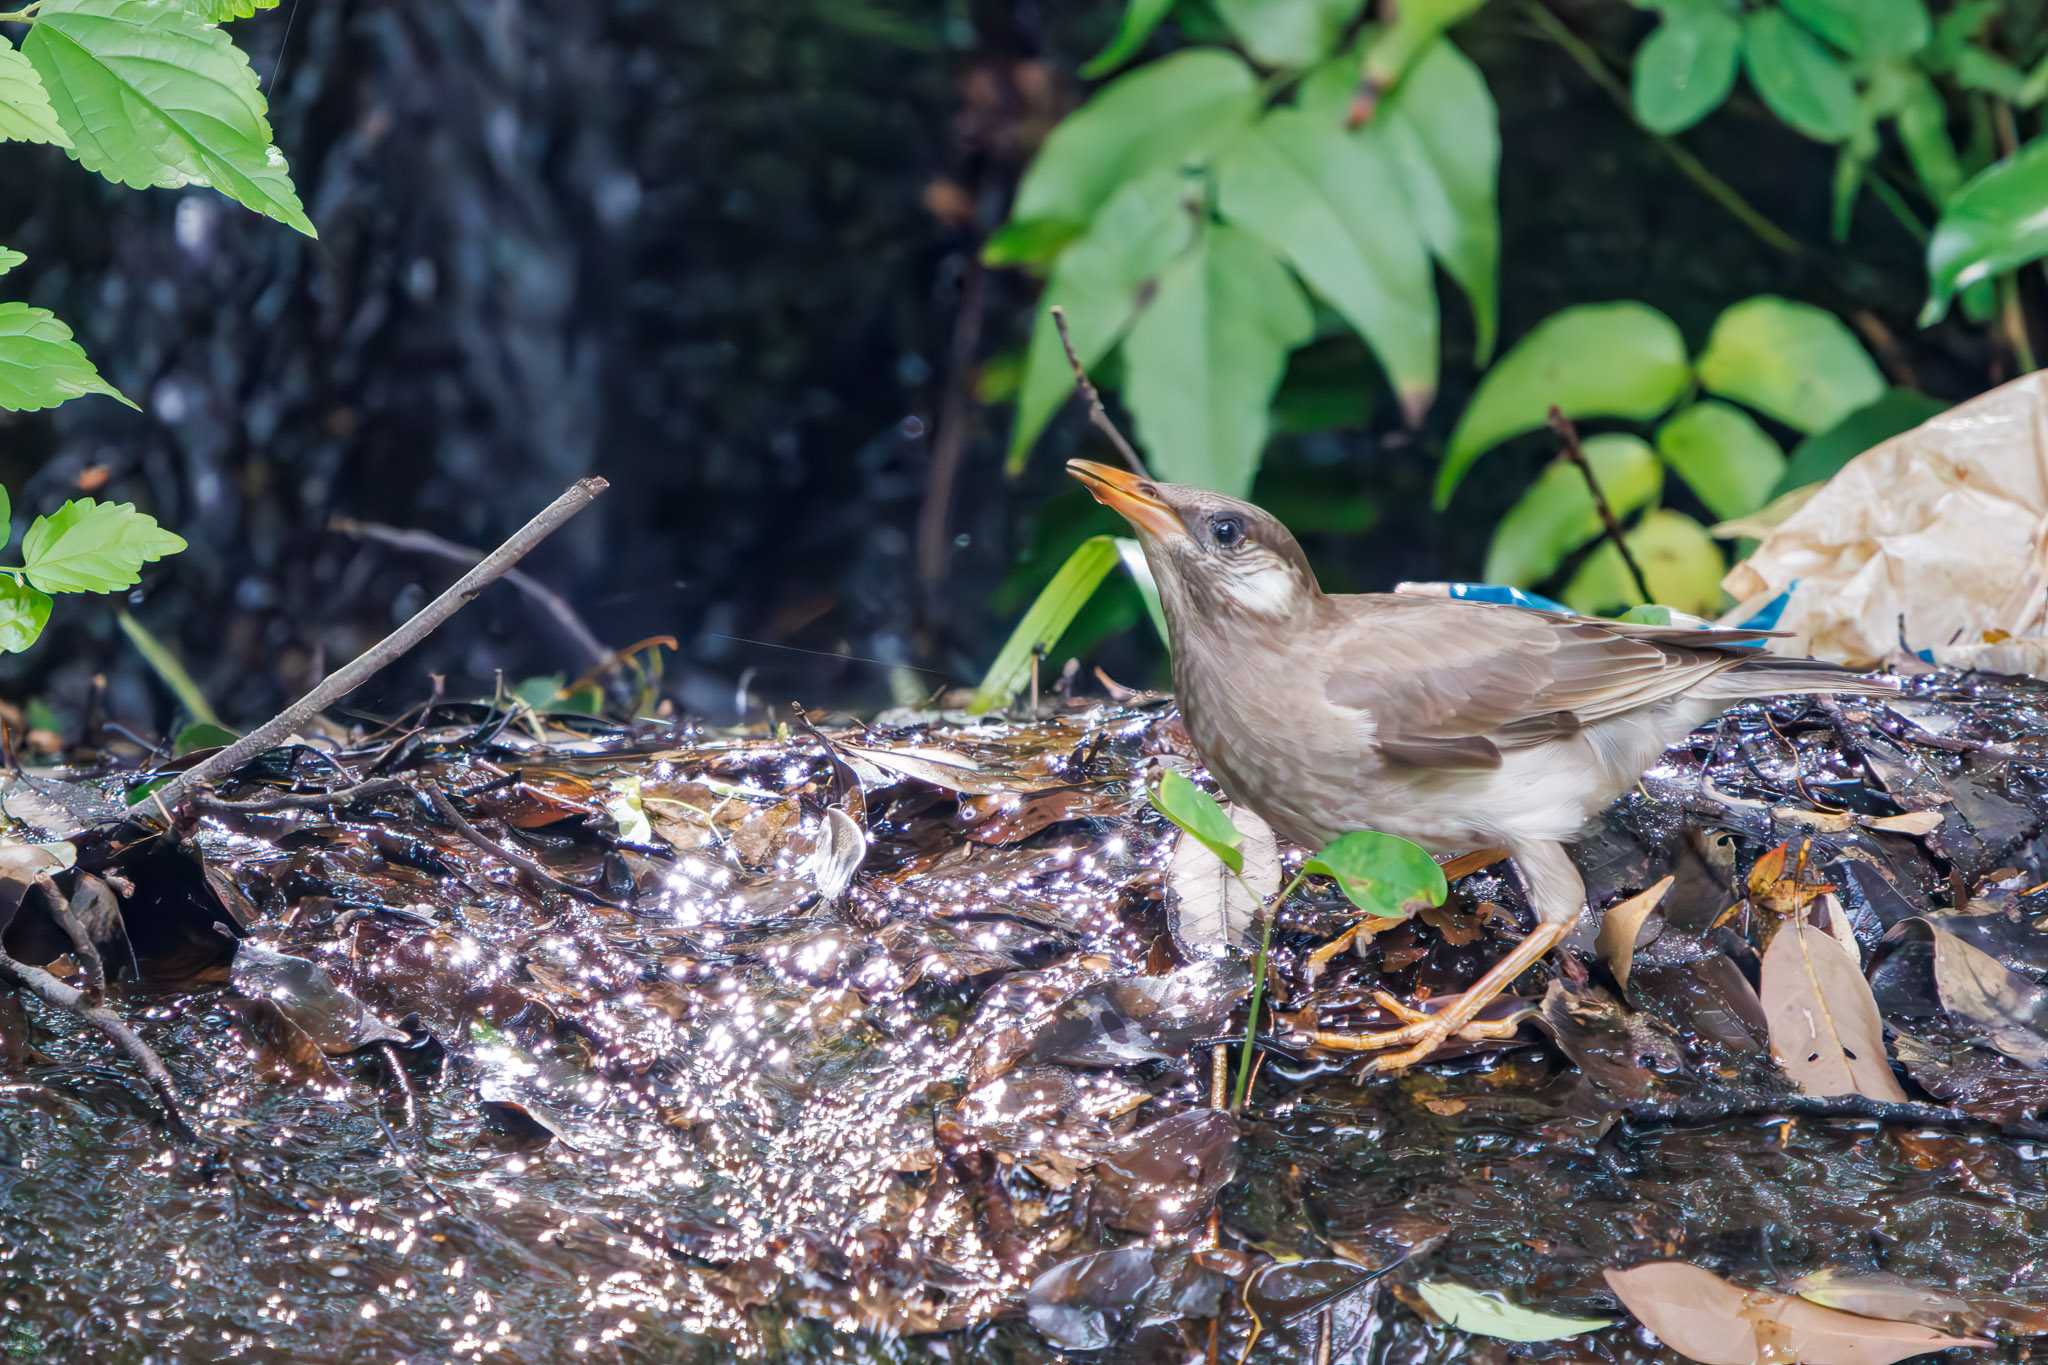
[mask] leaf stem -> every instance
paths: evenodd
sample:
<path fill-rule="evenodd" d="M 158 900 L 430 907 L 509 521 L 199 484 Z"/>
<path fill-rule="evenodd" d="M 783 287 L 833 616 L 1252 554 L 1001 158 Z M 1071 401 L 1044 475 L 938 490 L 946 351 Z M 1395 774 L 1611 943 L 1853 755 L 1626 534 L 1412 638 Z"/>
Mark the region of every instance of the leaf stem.
<path fill-rule="evenodd" d="M 0 12 L 0 22 L 31 24 L 35 21 L 36 12 L 41 8 L 42 0 L 35 0 L 35 2 L 13 11 Z"/>
<path fill-rule="evenodd" d="M 1245 1034 L 1240 1053 L 1237 1077 L 1230 1106 L 1233 1113 L 1242 1109 L 1249 1092 L 1258 1021 L 1263 1000 L 1273 922 L 1278 910 L 1307 877 L 1306 871 L 1298 871 L 1266 907 L 1262 919 L 1260 944 L 1253 969 L 1254 975 Z"/>
<path fill-rule="evenodd" d="M 1597 512 L 1605 529 L 1606 538 L 1614 545 L 1645 604 L 1654 604 L 1656 600 L 1647 583 L 1646 575 L 1627 543 L 1618 521 L 1584 453 L 1576 425 L 1553 403 L 1548 410 L 1548 425 L 1561 441 L 1563 456 L 1578 469 L 1587 485 Z"/>

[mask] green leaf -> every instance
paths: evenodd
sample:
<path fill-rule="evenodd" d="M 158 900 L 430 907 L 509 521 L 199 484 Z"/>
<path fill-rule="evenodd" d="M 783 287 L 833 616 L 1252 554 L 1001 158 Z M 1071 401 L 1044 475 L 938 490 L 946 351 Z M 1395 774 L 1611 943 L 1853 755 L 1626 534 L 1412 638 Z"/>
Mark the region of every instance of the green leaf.
<path fill-rule="evenodd" d="M 237 741 L 240 737 L 237 733 L 218 724 L 200 721 L 188 725 L 177 732 L 173 742 L 173 757 L 181 757 L 203 749 L 215 749 L 225 747 Z"/>
<path fill-rule="evenodd" d="M 191 0 L 200 15 L 210 23 L 223 23 L 253 17 L 257 12 L 276 8 L 280 0 Z"/>
<path fill-rule="evenodd" d="M 1495 528 L 1482 575 L 1485 581 L 1527 588 L 1549 580 L 1569 556 L 1598 537 L 1605 527 L 1582 472 L 1567 459 L 1560 458 L 1548 464 Z M 1585 440 L 1582 450 L 1614 514 L 1623 521 L 1655 501 L 1662 488 L 1663 468 L 1647 443 L 1631 435 L 1605 434 Z"/>
<path fill-rule="evenodd" d="M 1113 537 L 1100 534 L 1085 541 L 1065 561 L 1026 612 L 979 685 L 968 709 L 978 715 L 1004 706 L 1022 690 L 1030 678 L 1034 655 L 1053 646 L 1120 560 Z"/>
<path fill-rule="evenodd" d="M 1126 369 L 1124 396 L 1153 471 L 1161 477 L 1240 496 L 1248 492 L 1269 430 L 1270 406 L 1291 350 L 1309 341 L 1315 328 L 1312 309 L 1284 267 L 1254 238 L 1226 225 L 1210 226 L 1199 243 L 1161 272 L 1153 299 L 1129 331 L 1122 348 Z"/>
<path fill-rule="evenodd" d="M 1696 366 L 1702 386 L 1715 394 L 1744 403 L 1805 433 L 1823 429 L 1882 394 L 1885 382 L 1873 361 L 1846 325 L 1825 310 L 1772 295 L 1759 295 L 1730 306 L 1717 320 Z"/>
<path fill-rule="evenodd" d="M 73 141 L 72 154 L 81 164 L 115 182 L 139 188 L 204 183 L 248 207 L 311 236 L 316 236 L 292 185 L 284 158 L 272 143 L 264 99 L 247 60 L 224 33 L 186 6 L 161 0 L 46 0 L 22 48 L 45 85 L 58 119 Z"/>
<path fill-rule="evenodd" d="M 71 140 L 60 125 L 42 81 L 27 57 L 13 47 L 4 35 L 0 35 L 0 141 L 13 140 L 71 147 Z"/>
<path fill-rule="evenodd" d="M 70 328 L 45 310 L 14 302 L 0 303 L 0 409 L 36 412 L 88 394 L 108 395 L 131 407 L 137 406 L 104 380 L 73 338 Z"/>
<path fill-rule="evenodd" d="M 1080 68 L 1079 74 L 1086 79 L 1099 79 L 1120 67 L 1140 50 L 1173 7 L 1174 0 L 1127 0 L 1118 29 L 1104 48 Z"/>
<path fill-rule="evenodd" d="M 1850 55 L 1867 60 L 1908 57 L 1926 47 L 1933 34 L 1932 21 L 1922 0 L 1779 0 L 1785 11 L 1811 31 Z"/>
<path fill-rule="evenodd" d="M 1076 353 L 1084 366 L 1092 368 L 1107 354 L 1135 318 L 1155 276 L 1194 240 L 1196 225 L 1182 198 L 1188 182 L 1176 172 L 1165 170 L 1131 183 L 1105 206 L 1089 234 L 1062 254 L 1043 292 L 1020 385 L 1008 461 L 1010 471 L 1019 470 L 1050 417 L 1073 395 L 1074 379 L 1049 311 L 1054 304 L 1064 307 Z"/>
<path fill-rule="evenodd" d="M 1654 601 L 1696 616 L 1716 615 L 1722 599 L 1720 581 L 1727 567 L 1721 552 L 1705 528 L 1688 515 L 1659 508 L 1648 513 L 1624 538 L 1643 570 Z M 1594 615 L 1610 614 L 1644 602 L 1614 545 L 1606 542 L 1591 553 L 1565 587 L 1562 598 L 1574 611 Z"/>
<path fill-rule="evenodd" d="M 1253 58 L 1264 66 L 1299 70 L 1327 56 L 1361 8 L 1364 0 L 1214 0 L 1215 8 Z"/>
<path fill-rule="evenodd" d="M 1218 166 L 1219 208 L 1226 219 L 1258 237 L 1289 262 L 1373 349 L 1412 423 L 1426 410 L 1436 388 L 1438 360 L 1438 317 L 1429 258 L 1387 154 L 1377 141 L 1350 136 L 1339 123 L 1299 109 L 1277 109 L 1231 148 Z"/>
<path fill-rule="evenodd" d="M 642 782 L 638 776 L 614 779 L 607 787 L 604 802 L 605 809 L 615 821 L 620 837 L 628 842 L 645 845 L 654 843 L 654 831 L 644 808 Z"/>
<path fill-rule="evenodd" d="M 151 670 L 172 694 L 192 719 L 201 723 L 219 724 L 219 718 L 202 688 L 173 649 L 161 641 L 127 610 L 117 609 L 115 615 L 117 625 Z"/>
<path fill-rule="evenodd" d="M 1236 55 L 1217 49 L 1192 49 L 1149 63 L 1106 85 L 1048 135 L 1021 181 L 1012 214 L 1013 220 L 1043 219 L 1087 224 L 1127 184 L 1155 170 L 1180 168 L 1249 123 L 1259 106 L 1254 73 Z"/>
<path fill-rule="evenodd" d="M 1365 81 L 1372 90 L 1386 92 L 1396 89 L 1424 50 L 1437 40 L 1450 26 L 1482 7 L 1487 0 L 1405 0 L 1397 6 L 1394 20 L 1370 40 L 1364 63 Z"/>
<path fill-rule="evenodd" d="M 1879 443 L 1923 423 L 1947 409 L 1947 404 L 1915 390 L 1893 387 L 1872 402 L 1847 415 L 1827 429 L 1807 437 L 1792 452 L 1784 472 L 1773 491 L 1774 496 L 1830 478 L 1848 462 Z"/>
<path fill-rule="evenodd" d="M 1509 1341 L 1532 1342 L 1555 1340 L 1611 1326 L 1613 1319 L 1546 1314 L 1519 1307 L 1497 1293 L 1482 1291 L 1450 1282 L 1418 1281 L 1415 1289 L 1433 1311 L 1450 1329 Z"/>
<path fill-rule="evenodd" d="M 1146 790 L 1148 802 L 1171 822 L 1196 839 L 1235 872 L 1242 873 L 1244 859 L 1240 846 L 1244 837 L 1217 802 L 1177 769 L 1168 768 L 1163 771 L 1159 784 Z"/>
<path fill-rule="evenodd" d="M 1140 543 L 1130 537 L 1115 537 L 1115 543 L 1120 561 L 1137 589 L 1151 624 L 1159 641 L 1171 651 L 1171 640 L 1157 584 Z"/>
<path fill-rule="evenodd" d="M 1725 403 L 1708 400 L 1687 407 L 1660 427 L 1656 436 L 1657 450 L 1718 521 L 1746 516 L 1766 504 L 1784 473 L 1787 460 L 1776 442 L 1747 414 Z"/>
<path fill-rule="evenodd" d="M 1545 320 L 1512 348 L 1483 378 L 1450 438 L 1436 487 L 1436 505 L 1443 508 L 1473 463 L 1496 444 L 1543 425 L 1552 404 L 1574 419 L 1605 416 L 1647 421 L 1663 412 L 1686 390 L 1692 378 L 1684 343 L 1675 325 L 1658 310 L 1633 301 L 1570 307 Z"/>
<path fill-rule="evenodd" d="M 1633 67 L 1632 100 L 1637 119 L 1652 131 L 1670 135 L 1690 127 L 1723 103 L 1735 81 L 1743 34 L 1742 26 L 1734 16 L 1721 9 L 1703 5 L 1673 8 L 1637 52 Z"/>
<path fill-rule="evenodd" d="M 0 275 L 4 275 L 14 268 L 25 262 L 27 258 L 25 254 L 0 245 Z"/>
<path fill-rule="evenodd" d="M 1764 101 L 1779 118 L 1799 132 L 1818 140 L 1832 142 L 1848 137 L 1857 124 L 1857 102 L 1854 84 L 1846 68 L 1806 31 L 1777 8 L 1766 8 L 1749 13 L 1744 24 L 1743 58 L 1751 80 Z"/>
<path fill-rule="evenodd" d="M 1931 294 L 1920 320 L 1924 327 L 1940 320 L 1956 292 L 2048 255 L 2048 137 L 2036 137 L 2011 156 L 1994 164 L 1968 181 L 1946 203 L 1926 249 Z"/>
<path fill-rule="evenodd" d="M 36 642 L 46 626 L 52 607 L 52 598 L 10 575 L 0 575 L 0 653 L 19 653 L 27 650 Z"/>
<path fill-rule="evenodd" d="M 185 550 L 186 542 L 128 503 L 100 503 L 90 498 L 67 501 L 54 513 L 36 518 L 23 538 L 22 553 L 29 582 L 48 592 L 114 592 L 136 585 L 142 565 Z"/>
<path fill-rule="evenodd" d="M 1338 836 L 1302 865 L 1302 872 L 1331 877 L 1351 902 L 1366 913 L 1389 918 L 1402 917 L 1442 903 L 1449 891 L 1441 868 L 1425 850 L 1404 838 L 1374 831 L 1357 831 Z"/>
<path fill-rule="evenodd" d="M 985 265 L 996 268 L 1037 264 L 1052 260 L 1067 246 L 1086 231 L 1087 224 L 1061 219 L 1013 219 L 1007 222 L 985 241 L 982 250 L 982 260 Z"/>
<path fill-rule="evenodd" d="M 1915 70 L 1901 78 L 1906 82 L 1894 120 L 1899 138 L 1924 189 L 1937 204 L 1945 203 L 1963 181 L 1963 170 L 1947 125 L 1947 106 L 1933 83 Z"/>

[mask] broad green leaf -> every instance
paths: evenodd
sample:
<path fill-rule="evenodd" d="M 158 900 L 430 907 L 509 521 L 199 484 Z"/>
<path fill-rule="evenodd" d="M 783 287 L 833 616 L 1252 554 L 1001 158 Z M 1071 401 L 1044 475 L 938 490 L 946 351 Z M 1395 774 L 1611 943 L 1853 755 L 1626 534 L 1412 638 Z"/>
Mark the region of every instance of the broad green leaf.
<path fill-rule="evenodd" d="M 1742 27 L 1737 18 L 1723 10 L 1705 5 L 1674 7 L 1638 51 L 1633 65 L 1632 100 L 1637 119 L 1650 130 L 1670 135 L 1693 125 L 1723 103 L 1734 83 L 1742 44 Z"/>
<path fill-rule="evenodd" d="M 1805 433 L 1822 430 L 1878 397 L 1886 387 L 1878 368 L 1847 326 L 1826 310 L 1775 296 L 1759 295 L 1730 306 L 1717 320 L 1696 366 L 1702 386 L 1715 394 L 1744 403 Z"/>
<path fill-rule="evenodd" d="M 1086 541 L 1065 561 L 1024 615 L 978 687 L 968 709 L 977 715 L 1007 705 L 1029 682 L 1034 656 L 1055 644 L 1120 559 L 1113 537 L 1101 534 Z"/>
<path fill-rule="evenodd" d="M 1297 69 L 1308 66 L 1328 55 L 1363 5 L 1363 0 L 1214 0 L 1215 8 L 1253 58 L 1264 66 Z"/>
<path fill-rule="evenodd" d="M 991 267 L 1005 267 L 1036 264 L 1052 260 L 1068 245 L 1086 231 L 1087 224 L 1061 219 L 1020 219 L 1012 218 L 986 240 L 982 249 L 982 262 Z"/>
<path fill-rule="evenodd" d="M 28 581 L 47 592 L 115 592 L 138 584 L 142 565 L 185 550 L 186 542 L 128 503 L 100 503 L 90 498 L 67 501 L 55 513 L 35 518 L 21 544 Z"/>
<path fill-rule="evenodd" d="M 1923 327 L 1941 319 L 1956 292 L 2048 255 L 2048 137 L 2036 137 L 2011 156 L 1994 164 L 1968 181 L 1947 201 L 1927 246 L 1930 297 L 1920 319 Z"/>
<path fill-rule="evenodd" d="M 224 33 L 185 5 L 161 0 L 46 0 L 22 48 L 45 85 L 58 119 L 73 141 L 72 154 L 81 164 L 115 182 L 139 188 L 206 184 L 252 209 L 311 236 L 317 236 L 292 185 L 284 157 L 272 143 L 265 102 L 247 58 Z"/>
<path fill-rule="evenodd" d="M 1751 80 L 1766 104 L 1781 120 L 1809 137 L 1828 142 L 1840 141 L 1855 129 L 1857 116 L 1856 89 L 1848 71 L 1819 41 L 1774 6 L 1751 12 L 1744 23 L 1743 56 Z"/>
<path fill-rule="evenodd" d="M 5 247 L 0 247 L 0 275 L 4 275 L 17 266 L 25 262 L 27 258 L 25 254 Z"/>
<path fill-rule="evenodd" d="M 1675 325 L 1658 310 L 1634 301 L 1574 306 L 1547 318 L 1519 342 L 1486 374 L 1460 419 L 1448 445 L 1436 487 L 1436 506 L 1443 507 L 1474 462 L 1489 449 L 1512 437 L 1544 425 L 1552 404 L 1574 419 L 1603 416 L 1647 420 L 1661 414 L 1692 382 L 1684 342 Z"/>
<path fill-rule="evenodd" d="M 1244 861 L 1241 845 L 1244 837 L 1218 803 L 1177 769 L 1164 769 L 1159 784 L 1145 789 L 1148 802 L 1171 822 L 1199 841 L 1234 872 L 1242 873 Z"/>
<path fill-rule="evenodd" d="M 257 12 L 276 8 L 280 0 L 191 0 L 203 17 L 213 23 L 223 23 L 253 17 Z"/>
<path fill-rule="evenodd" d="M 4 35 L 0 35 L 0 141 L 11 140 L 50 144 L 66 148 L 72 142 L 58 121 L 40 77 L 26 56 L 14 48 Z"/>
<path fill-rule="evenodd" d="M 12 540 L 11 519 L 11 498 L 5 486 L 0 486 L 0 548 Z"/>
<path fill-rule="evenodd" d="M 1042 294 L 1018 394 L 1016 418 L 1008 455 L 1009 470 L 1018 470 L 1049 419 L 1073 394 L 1074 379 L 1049 310 L 1054 304 L 1064 307 L 1077 356 L 1085 367 L 1094 367 L 1129 327 L 1158 272 L 1194 239 L 1195 223 L 1182 198 L 1188 182 L 1176 172 L 1164 170 L 1126 186 L 1104 207 L 1090 233 L 1062 254 Z"/>
<path fill-rule="evenodd" d="M 201 721 L 187 725 L 178 731 L 173 740 L 173 757 L 181 757 L 203 749 L 214 749 L 230 745 L 240 738 L 237 733 L 216 723 Z"/>
<path fill-rule="evenodd" d="M 1117 31 L 1103 50 L 1081 67 L 1079 75 L 1087 79 L 1099 79 L 1120 67 L 1140 50 L 1173 7 L 1174 0 L 1127 0 Z"/>
<path fill-rule="evenodd" d="M 1644 573 L 1654 601 L 1696 616 L 1717 615 L 1722 598 L 1720 580 L 1728 565 L 1705 527 L 1689 516 L 1666 509 L 1656 509 L 1623 536 Z M 1615 547 L 1609 542 L 1594 549 L 1565 587 L 1562 598 L 1574 611 L 1594 615 L 1610 614 L 1644 602 Z"/>
<path fill-rule="evenodd" d="M 0 409 L 35 412 L 89 394 L 105 394 L 133 407 L 137 406 L 102 379 L 66 325 L 45 310 L 14 302 L 0 303 Z"/>
<path fill-rule="evenodd" d="M 1867 60 L 1907 57 L 1928 45 L 1933 33 L 1932 21 L 1922 0 L 1779 0 L 1785 10 L 1807 29 L 1852 56 Z"/>
<path fill-rule="evenodd" d="M 1426 851 L 1406 839 L 1374 831 L 1357 831 L 1338 836 L 1301 865 L 1303 872 L 1331 877 L 1354 905 L 1370 914 L 1393 919 L 1442 903 L 1449 891 L 1441 868 Z"/>
<path fill-rule="evenodd" d="M 1861 453 L 1894 436 L 1911 429 L 1946 410 L 1947 404 L 1915 390 L 1893 387 L 1872 402 L 1839 420 L 1833 426 L 1805 438 L 1792 452 L 1783 475 L 1773 491 L 1776 495 L 1826 480 Z"/>
<path fill-rule="evenodd" d="M 1159 276 L 1155 294 L 1124 340 L 1125 398 L 1152 470 L 1163 478 L 1241 496 L 1249 491 L 1269 429 L 1270 407 L 1291 350 L 1312 338 L 1315 320 L 1307 301 L 1284 267 L 1256 239 L 1227 225 L 1209 226 L 1198 245 L 1170 264 Z"/>
<path fill-rule="evenodd" d="M 1729 520 L 1747 515 L 1765 505 L 1784 473 L 1787 460 L 1776 442 L 1747 414 L 1727 404 L 1706 399 L 1687 408 L 1660 426 L 1656 436 L 1657 451 L 1718 520 Z"/>
<path fill-rule="evenodd" d="M 2027 74 L 1999 56 L 1978 46 L 1969 45 L 1956 55 L 1952 73 L 1956 84 L 1964 90 L 1988 94 L 1998 98 L 2021 104 L 2026 103 L 2029 81 Z"/>
<path fill-rule="evenodd" d="M 1484 581 L 1531 588 L 1549 579 L 1570 555 L 1598 537 L 1605 528 L 1584 476 L 1570 461 L 1561 457 L 1548 465 L 1495 528 L 1483 571 Z M 1582 449 L 1606 500 L 1622 522 L 1655 501 L 1662 488 L 1663 468 L 1647 443 L 1631 435 L 1605 434 L 1585 440 Z"/>
<path fill-rule="evenodd" d="M 1498 1293 L 1483 1291 L 1446 1281 L 1423 1281 L 1416 1284 L 1416 1291 L 1446 1325 L 1458 1331 L 1518 1342 L 1543 1342 L 1572 1336 L 1612 1326 L 1612 1319 L 1547 1314 L 1519 1307 Z"/>
<path fill-rule="evenodd" d="M 52 608 L 52 598 L 10 575 L 0 575 L 0 653 L 17 653 L 25 651 L 35 643 L 45 628 Z"/>
<path fill-rule="evenodd" d="M 1418 421 L 1435 393 L 1438 362 L 1438 316 L 1429 258 L 1388 156 L 1377 140 L 1351 136 L 1339 123 L 1302 109 L 1273 110 L 1255 130 L 1236 142 L 1218 166 L 1219 208 L 1226 219 L 1250 232 L 1288 260 L 1303 277 L 1372 347 L 1411 422 Z"/>
<path fill-rule="evenodd" d="M 1012 214 L 1013 221 L 1046 220 L 1087 223 L 1127 184 L 1157 169 L 1176 169 L 1251 122 L 1258 105 L 1255 75 L 1237 55 L 1217 49 L 1192 49 L 1146 64 L 1105 86 L 1049 133 L 1020 183 Z"/>

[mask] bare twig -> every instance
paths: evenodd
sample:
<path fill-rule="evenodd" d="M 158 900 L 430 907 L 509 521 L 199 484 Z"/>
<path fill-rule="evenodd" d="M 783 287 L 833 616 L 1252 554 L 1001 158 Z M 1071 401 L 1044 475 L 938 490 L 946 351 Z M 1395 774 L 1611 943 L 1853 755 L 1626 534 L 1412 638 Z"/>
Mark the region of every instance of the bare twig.
<path fill-rule="evenodd" d="M 50 916 L 63 931 L 70 942 L 85 979 L 85 987 L 82 997 L 89 1005 L 98 1005 L 104 1000 L 106 980 L 104 964 L 88 930 L 50 876 L 44 873 L 36 877 L 34 886 Z"/>
<path fill-rule="evenodd" d="M 327 792 L 287 793 L 243 801 L 230 801 L 208 792 L 197 793 L 191 800 L 202 809 L 226 814 L 266 813 L 292 809 L 314 809 L 347 803 L 397 791 L 412 791 L 407 783 L 397 778 L 378 778 Z"/>
<path fill-rule="evenodd" d="M 1062 345 L 1075 377 L 1077 389 L 1087 401 L 1090 421 L 1107 436 L 1129 468 L 1141 477 L 1150 477 L 1139 454 L 1116 427 L 1109 417 L 1097 389 L 1088 377 L 1071 341 L 1063 307 L 1055 305 L 1050 310 Z"/>
<path fill-rule="evenodd" d="M 164 1109 L 168 1125 L 180 1139 L 196 1143 L 200 1139 L 183 1115 L 170 1074 L 155 1051 L 115 1012 L 103 1005 L 89 1004 L 81 993 L 41 968 L 21 963 L 0 951 L 0 981 L 28 991 L 56 1008 L 69 1012 L 97 1028 L 143 1071 L 145 1078 Z"/>
<path fill-rule="evenodd" d="M 390 635 L 321 682 L 284 712 L 159 789 L 164 806 L 171 807 L 202 785 L 215 782 L 277 745 L 419 643 L 487 587 L 510 571 L 528 552 L 583 509 L 609 485 L 600 477 L 580 479 L 519 531 Z"/>
<path fill-rule="evenodd" d="M 1557 405 L 1549 407 L 1548 424 L 1561 440 L 1565 457 L 1579 470 L 1587 485 L 1608 539 L 1614 544 L 1645 604 L 1656 600 L 1649 590 L 1644 572 L 1627 544 L 1618 521 L 1599 484 L 1596 476 L 1584 454 L 1576 427 Z"/>
<path fill-rule="evenodd" d="M 444 793 L 430 787 L 427 794 L 436 811 L 470 842 L 517 869 L 531 879 L 543 885 L 587 902 L 616 907 L 620 904 L 587 888 L 556 877 L 534 860 L 489 838 L 464 817 Z"/>

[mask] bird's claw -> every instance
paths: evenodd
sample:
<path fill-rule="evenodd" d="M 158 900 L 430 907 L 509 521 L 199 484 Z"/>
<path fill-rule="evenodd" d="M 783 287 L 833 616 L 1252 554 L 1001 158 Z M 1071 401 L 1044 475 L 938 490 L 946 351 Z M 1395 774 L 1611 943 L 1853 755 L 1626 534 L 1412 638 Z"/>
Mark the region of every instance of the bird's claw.
<path fill-rule="evenodd" d="M 1402 1023 L 1395 1028 L 1359 1034 L 1314 1030 L 1304 1033 L 1310 1043 L 1337 1051 L 1377 1052 L 1392 1048 L 1402 1049 L 1370 1060 L 1365 1069 L 1368 1074 L 1386 1074 L 1405 1070 L 1427 1059 L 1453 1038 L 1476 1042 L 1512 1038 L 1519 1029 L 1521 1014 L 1501 1019 L 1461 1019 L 1455 1006 L 1438 1015 L 1421 1011 L 1384 992 L 1375 992 L 1375 1003 Z"/>

